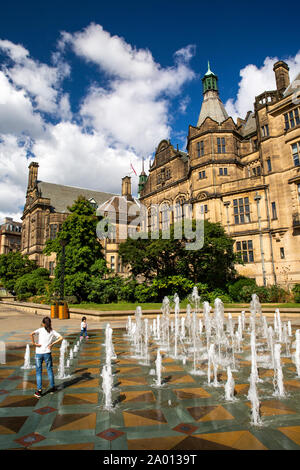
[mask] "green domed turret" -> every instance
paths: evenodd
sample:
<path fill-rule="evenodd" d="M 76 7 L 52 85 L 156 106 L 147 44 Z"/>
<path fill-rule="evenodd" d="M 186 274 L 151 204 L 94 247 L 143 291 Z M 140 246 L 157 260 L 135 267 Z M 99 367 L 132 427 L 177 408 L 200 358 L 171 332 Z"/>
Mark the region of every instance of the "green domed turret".
<path fill-rule="evenodd" d="M 203 87 L 203 94 L 208 91 L 211 90 L 219 91 L 218 90 L 218 86 L 217 84 L 218 78 L 210 69 L 210 65 L 208 61 L 208 69 L 206 73 L 202 79 Z"/>

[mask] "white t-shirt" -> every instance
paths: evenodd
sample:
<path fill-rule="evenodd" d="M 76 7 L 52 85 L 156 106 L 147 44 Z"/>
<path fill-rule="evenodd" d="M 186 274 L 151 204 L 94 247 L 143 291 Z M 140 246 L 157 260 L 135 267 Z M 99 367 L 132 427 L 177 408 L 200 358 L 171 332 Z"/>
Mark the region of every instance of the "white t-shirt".
<path fill-rule="evenodd" d="M 84 330 L 82 329 L 87 328 L 87 323 L 83 321 L 82 323 L 81 321 L 81 330 Z"/>
<path fill-rule="evenodd" d="M 36 354 L 41 354 L 50 353 L 49 345 L 51 344 L 57 339 L 61 337 L 61 335 L 54 330 L 52 329 L 49 334 L 46 329 L 42 327 L 34 331 L 35 334 L 38 335 L 38 338 L 35 338 L 35 343 L 42 345 L 40 347 L 36 347 Z"/>

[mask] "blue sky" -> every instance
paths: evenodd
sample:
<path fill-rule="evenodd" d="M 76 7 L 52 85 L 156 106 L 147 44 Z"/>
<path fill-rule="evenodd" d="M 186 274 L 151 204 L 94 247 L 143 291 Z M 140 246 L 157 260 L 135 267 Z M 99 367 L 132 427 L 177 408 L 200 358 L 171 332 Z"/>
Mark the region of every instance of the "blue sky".
<path fill-rule="evenodd" d="M 28 164 L 32 159 L 40 163 L 39 177 L 43 180 L 119 193 L 121 177 L 129 171 L 130 163 L 139 171 L 142 157 L 149 158 L 162 138 L 170 138 L 174 145 L 184 149 L 189 124 L 196 125 L 202 101 L 201 78 L 207 69 L 207 59 L 219 79 L 220 96 L 229 114 L 243 117 L 251 107 L 256 93 L 275 87 L 272 65 L 277 59 L 288 60 L 292 79 L 299 70 L 300 63 L 299 42 L 299 6 L 296 2 L 285 9 L 279 8 L 276 2 L 200 2 L 196 0 L 136 2 L 56 1 L 45 2 L 29 1 L 5 2 L 1 9 L 0 32 L 0 218 L 7 215 L 19 218 L 24 203 Z"/>

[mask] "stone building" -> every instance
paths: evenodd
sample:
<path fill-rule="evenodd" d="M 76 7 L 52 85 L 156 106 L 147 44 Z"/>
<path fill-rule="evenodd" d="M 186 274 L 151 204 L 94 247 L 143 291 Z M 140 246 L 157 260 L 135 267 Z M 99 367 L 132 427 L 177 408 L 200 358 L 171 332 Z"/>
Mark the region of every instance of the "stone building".
<path fill-rule="evenodd" d="M 21 239 L 22 223 L 14 221 L 11 217 L 5 217 L 3 224 L 0 225 L 0 255 L 18 251 L 21 249 Z"/>
<path fill-rule="evenodd" d="M 299 95 L 300 73 L 290 85 L 289 68 L 285 62 L 279 61 L 274 66 L 274 90 L 266 91 L 255 98 L 254 109 L 248 112 L 244 119 L 238 118 L 236 123 L 228 115 L 220 98 L 218 88 L 218 78 L 209 68 L 202 80 L 203 88 L 203 101 L 196 126 L 189 125 L 186 153 L 174 147 L 169 140 L 162 140 L 156 150 L 154 159 L 147 175 L 143 169 L 139 178 L 139 200 L 132 197 L 130 177 L 123 178 L 121 195 L 107 193 L 43 182 L 38 180 L 38 163 L 30 163 L 28 186 L 23 216 L 21 249 L 23 254 L 27 254 L 52 272 L 56 259 L 42 254 L 47 239 L 54 237 L 68 214 L 68 207 L 82 194 L 96 207 L 99 215 L 116 214 L 114 225 L 117 229 L 116 236 L 106 241 L 102 241 L 108 266 L 125 276 L 127 272 L 118 256 L 118 244 L 127 237 L 126 231 L 141 208 L 146 206 L 150 214 L 154 205 L 158 206 L 158 219 L 149 216 L 148 229 L 167 228 L 169 224 L 181 220 L 188 204 L 195 218 L 199 213 L 212 222 L 220 222 L 235 241 L 235 250 L 240 253 L 245 264 L 236 266 L 240 274 L 254 278 L 260 286 L 278 284 L 290 287 L 300 281 L 300 103 Z M 125 215 L 130 211 L 132 215 L 125 222 Z"/>
<path fill-rule="evenodd" d="M 51 276 L 54 270 L 56 255 L 47 256 L 43 254 L 43 250 L 48 239 L 54 239 L 61 227 L 69 212 L 68 207 L 72 206 L 75 201 L 79 196 L 83 196 L 90 201 L 92 205 L 96 208 L 113 196 L 114 194 L 61 185 L 40 181 L 38 179 L 38 163 L 32 162 L 29 166 L 29 173 L 25 207 L 24 207 L 22 219 L 22 230 L 21 251 L 23 255 L 28 255 L 30 259 L 35 259 L 39 266 L 49 269 Z"/>
<path fill-rule="evenodd" d="M 174 148 L 170 141 L 164 139 L 157 147 L 154 160 L 150 167 L 148 177 L 141 173 L 139 189 L 140 201 L 149 208 L 154 204 L 159 206 L 159 225 L 161 229 L 182 218 L 185 203 L 192 205 L 193 217 L 200 213 L 211 222 L 220 222 L 235 241 L 235 250 L 240 252 L 245 264 L 236 266 L 240 274 L 254 278 L 261 285 L 277 284 L 290 286 L 300 281 L 300 103 L 299 97 L 300 73 L 291 85 L 286 62 L 280 61 L 274 64 L 274 90 L 265 92 L 256 97 L 253 111 L 249 111 L 244 119 L 238 118 L 236 124 L 227 113 L 219 96 L 218 78 L 209 68 L 203 79 L 203 101 L 197 125 L 189 126 L 186 153 Z"/>

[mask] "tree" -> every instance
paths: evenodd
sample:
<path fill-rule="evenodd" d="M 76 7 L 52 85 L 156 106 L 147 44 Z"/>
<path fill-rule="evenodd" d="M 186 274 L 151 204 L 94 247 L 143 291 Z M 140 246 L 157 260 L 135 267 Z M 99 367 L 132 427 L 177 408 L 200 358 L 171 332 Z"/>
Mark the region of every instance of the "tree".
<path fill-rule="evenodd" d="M 234 240 L 229 237 L 225 232 L 224 228 L 220 224 L 204 221 L 204 244 L 201 249 L 193 250 L 187 250 L 186 247 L 189 240 L 184 236 L 179 240 L 174 237 L 174 226 L 171 226 L 169 239 L 164 240 L 162 232 L 159 233 L 159 239 L 155 240 L 147 239 L 142 239 L 134 240 L 129 238 L 119 246 L 119 253 L 124 263 L 130 264 L 133 276 L 142 275 L 149 281 L 155 278 L 165 278 L 171 276 L 182 276 L 193 281 L 195 284 L 200 282 L 208 284 L 210 289 L 223 287 L 235 277 L 236 273 L 234 266 L 236 260 L 236 256 L 233 250 Z M 195 221 L 193 221 L 193 230 L 195 230 Z"/>
<path fill-rule="evenodd" d="M 90 278 L 93 269 L 99 272 L 99 261 L 104 262 L 101 246 L 97 238 L 96 232 L 96 228 L 98 221 L 95 210 L 87 199 L 80 196 L 69 209 L 70 213 L 63 224 L 61 229 L 56 238 L 57 239 L 47 241 L 44 253 L 49 255 L 53 252 L 57 254 L 57 264 L 55 270 L 55 275 L 54 288 L 58 291 L 62 272 L 62 248 L 60 243 L 61 239 L 66 241 L 65 254 L 65 291 L 66 295 L 75 295 L 80 299 L 86 299 L 88 294 L 88 289 L 87 284 Z"/>
<path fill-rule="evenodd" d="M 29 259 L 28 256 L 24 256 L 19 252 L 11 252 L 9 253 L 0 255 L 0 278 L 5 288 L 10 292 L 15 291 L 15 285 L 17 280 L 22 276 L 30 273 L 39 267 L 37 266 L 35 261 Z"/>

